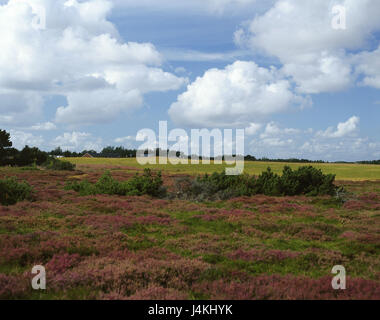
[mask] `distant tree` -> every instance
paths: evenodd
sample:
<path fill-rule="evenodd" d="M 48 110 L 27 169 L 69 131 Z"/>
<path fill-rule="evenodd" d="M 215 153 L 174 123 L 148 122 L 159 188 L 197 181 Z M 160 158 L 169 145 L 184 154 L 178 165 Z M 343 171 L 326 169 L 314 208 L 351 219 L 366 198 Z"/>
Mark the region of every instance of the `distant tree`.
<path fill-rule="evenodd" d="M 63 156 L 66 157 L 71 157 L 72 155 L 73 154 L 69 151 L 67 149 L 64 153 L 63 151 Z"/>
<path fill-rule="evenodd" d="M 25 146 L 23 150 L 19 153 L 16 160 L 16 164 L 20 166 L 26 166 L 34 164 L 39 165 L 40 165 L 47 161 L 48 157 L 46 153 L 42 151 L 37 148 L 30 148 L 29 146 Z"/>
<path fill-rule="evenodd" d="M 8 133 L 4 130 L 0 130 L 0 165 L 4 165 L 7 164 L 8 152 L 9 148 L 12 147 L 12 143 L 10 140 L 10 134 Z"/>
<path fill-rule="evenodd" d="M 10 134 L 8 133 L 4 130 L 0 130 L 0 149 L 4 149 L 10 147 L 12 147 L 12 142 L 10 140 Z"/>
<path fill-rule="evenodd" d="M 246 162 L 247 161 L 256 161 L 257 160 L 254 156 L 248 155 L 245 157 Z"/>
<path fill-rule="evenodd" d="M 63 154 L 63 152 L 61 148 L 62 147 L 58 147 L 49 153 L 54 156 L 62 156 Z"/>

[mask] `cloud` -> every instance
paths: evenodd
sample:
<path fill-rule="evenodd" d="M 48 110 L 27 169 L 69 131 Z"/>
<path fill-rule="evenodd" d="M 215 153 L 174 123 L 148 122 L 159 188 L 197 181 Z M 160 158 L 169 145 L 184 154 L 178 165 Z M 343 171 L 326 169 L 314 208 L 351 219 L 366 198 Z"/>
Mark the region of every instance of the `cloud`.
<path fill-rule="evenodd" d="M 283 129 L 278 126 L 275 122 L 271 122 L 267 124 L 264 131 L 259 137 L 263 139 L 276 137 L 280 136 L 283 137 L 286 135 L 295 135 L 301 132 L 300 131 L 300 130 L 292 128 L 287 128 Z"/>
<path fill-rule="evenodd" d="M 379 142 L 373 141 L 366 137 L 359 137 L 355 134 L 358 129 L 359 118 L 354 116 L 347 121 L 340 123 L 335 127 L 331 127 L 324 131 L 317 131 L 312 129 L 304 130 L 293 128 L 285 128 L 274 122 L 268 123 L 260 135 L 249 141 L 249 147 L 247 152 L 257 157 L 278 158 L 286 159 L 291 158 L 318 160 L 336 161 L 340 160 L 345 161 L 357 161 L 365 159 L 373 159 L 379 156 Z"/>
<path fill-rule="evenodd" d="M 42 115 L 43 99 L 39 94 L 32 92 L 16 92 L 12 90 L 0 90 L 0 124 L 8 126 L 10 125 L 15 126 L 22 126 L 30 124 L 34 122 Z M 1 68 L 0 71 L 1 74 Z"/>
<path fill-rule="evenodd" d="M 354 116 L 345 122 L 341 123 L 340 122 L 337 126 L 336 130 L 332 127 L 329 128 L 325 131 L 319 131 L 316 135 L 317 137 L 330 138 L 341 138 L 349 135 L 354 133 L 358 128 L 359 122 L 360 122 L 360 118 L 356 116 Z"/>
<path fill-rule="evenodd" d="M 118 89 L 124 92 L 128 92 L 132 90 L 137 90 L 141 93 L 154 92 L 163 92 L 173 90 L 177 90 L 189 81 L 185 78 L 179 78 L 171 73 L 165 72 L 158 68 L 149 68 L 143 65 L 135 65 L 137 66 L 122 68 L 123 69 L 117 68 L 107 70 L 104 75 L 107 82 L 113 85 Z"/>
<path fill-rule="evenodd" d="M 25 131 L 15 130 L 10 130 L 10 138 L 13 144 L 13 147 L 18 149 L 20 150 L 24 148 L 27 145 L 32 146 L 30 147 L 38 146 L 42 145 L 44 142 L 44 138 L 41 136 L 36 136 L 31 133 L 23 132 Z"/>
<path fill-rule="evenodd" d="M 126 92 L 110 89 L 105 89 L 101 90 L 98 90 L 89 94 L 85 92 L 77 92 L 69 93 L 67 97 L 68 102 L 68 106 L 62 106 L 57 109 L 55 120 L 57 123 L 61 123 L 75 125 L 110 122 L 123 112 L 131 110 L 133 108 L 140 107 L 142 104 L 142 97 L 139 91 L 135 90 Z"/>
<path fill-rule="evenodd" d="M 217 127 L 240 126 L 248 126 L 249 124 L 272 114 L 282 112 L 290 108 L 294 103 L 305 103 L 302 98 L 293 94 L 289 81 L 281 77 L 274 67 L 268 69 L 260 67 L 253 62 L 237 61 L 223 69 L 210 69 L 201 77 L 199 77 L 187 87 L 187 91 L 177 97 L 177 101 L 170 106 L 169 113 L 170 117 L 177 123 L 191 126 Z"/>
<path fill-rule="evenodd" d="M 297 152 L 297 144 L 301 137 L 301 131 L 297 129 L 289 128 L 281 128 L 276 122 L 270 122 L 266 124 L 263 132 L 256 138 L 250 141 L 250 152 L 253 152 L 256 156 L 277 158 L 282 157 L 288 158 L 291 152 Z"/>
<path fill-rule="evenodd" d="M 137 149 L 136 136 L 127 136 L 125 137 L 120 137 L 115 139 L 114 142 L 118 144 L 131 149 Z"/>
<path fill-rule="evenodd" d="M 262 124 L 254 123 L 250 123 L 249 127 L 245 128 L 245 134 L 249 136 L 255 135 L 262 127 Z"/>
<path fill-rule="evenodd" d="M 238 50 L 230 52 L 204 52 L 193 50 L 175 49 L 167 49 L 162 51 L 162 53 L 165 57 L 166 60 L 171 61 L 209 62 L 212 61 L 225 61 L 232 62 L 238 59 L 251 54 L 250 51 L 244 50 Z"/>
<path fill-rule="evenodd" d="M 273 2 L 272 0 L 262 0 L 258 1 L 254 0 L 182 0 L 159 0 L 161 1 L 153 0 L 115 0 L 116 5 L 126 8 L 142 8 L 146 10 L 157 10 L 189 12 L 202 12 L 208 14 L 222 14 L 229 13 L 227 14 L 237 13 L 240 11 L 255 8 L 260 8 L 263 6 L 267 6 L 267 4 Z"/>
<path fill-rule="evenodd" d="M 136 141 L 136 137 L 132 136 L 127 136 L 125 137 L 120 137 L 115 139 L 114 141 L 117 143 L 124 143 L 128 142 L 128 143 Z"/>
<path fill-rule="evenodd" d="M 0 39 L 0 103 L 1 113 L 0 122 L 10 122 L 16 118 L 28 121 L 31 109 L 41 109 L 41 102 L 44 96 L 58 95 L 65 96 L 69 104 L 58 108 L 56 116 L 57 122 L 70 124 L 93 123 L 103 122 L 104 119 L 111 121 L 125 111 L 132 110 L 141 106 L 144 94 L 150 92 L 176 90 L 188 82 L 188 80 L 162 70 L 163 57 L 151 43 L 124 42 L 119 35 L 117 29 L 107 18 L 113 7 L 112 2 L 105 0 L 84 1 L 68 0 L 51 1 L 47 0 L 11 0 L 0 6 L 0 27 L 2 31 Z M 6 104 L 11 94 L 17 98 L 34 94 L 34 105 L 30 102 Z M 37 12 L 46 12 L 46 25 L 41 28 L 34 27 Z M 84 110 L 88 113 L 88 117 L 84 118 Z M 89 97 L 87 102 L 84 96 Z"/>
<path fill-rule="evenodd" d="M 60 147 L 64 150 L 76 151 L 91 150 L 100 151 L 102 148 L 102 139 L 93 137 L 90 133 L 83 132 L 79 132 L 73 131 L 75 132 L 67 132 L 55 138 L 52 142 L 52 146 L 56 147 Z"/>
<path fill-rule="evenodd" d="M 330 1 L 278 0 L 274 6 L 261 15 L 256 16 L 252 21 L 244 26 L 235 33 L 235 41 L 238 45 L 250 48 L 255 52 L 276 57 L 283 66 L 282 71 L 289 76 L 296 82 L 298 91 L 303 93 L 314 94 L 325 92 L 333 92 L 346 89 L 355 83 L 356 77 L 354 72 L 355 66 L 355 55 L 352 51 L 360 51 L 363 47 L 367 46 L 372 38 L 373 33 L 380 29 L 380 21 L 377 16 L 380 11 L 380 2 L 376 0 L 359 1 L 353 0 L 346 0 L 338 2 L 346 9 L 347 21 L 347 30 L 337 30 L 332 27 L 333 14 L 332 9 L 334 4 Z M 364 80 L 365 85 L 378 86 L 377 78 L 370 75 L 377 71 L 370 70 L 369 66 L 373 66 L 371 58 L 378 62 L 377 53 L 371 53 L 372 57 L 361 55 L 363 61 L 358 71 L 364 71 L 370 77 Z"/>
<path fill-rule="evenodd" d="M 364 76 L 363 81 L 359 84 L 366 86 L 374 87 L 375 88 L 380 89 L 380 45 L 377 49 L 371 52 L 366 51 L 359 54 L 355 57 L 355 62 L 357 63 L 356 70 L 357 73 Z"/>
<path fill-rule="evenodd" d="M 174 72 L 177 74 L 186 74 L 187 72 L 186 68 L 182 67 L 179 67 L 175 68 Z"/>
<path fill-rule="evenodd" d="M 47 122 L 43 123 L 38 123 L 38 124 L 33 126 L 30 128 L 31 130 L 40 131 L 45 131 L 56 130 L 57 128 L 55 124 L 51 122 Z"/>
<path fill-rule="evenodd" d="M 336 142 L 328 139 L 322 140 L 319 138 L 314 138 L 304 143 L 298 150 L 306 157 L 304 158 L 322 159 L 330 161 L 357 161 L 365 159 L 372 159 L 376 154 L 370 146 L 371 144 L 367 138 L 349 137 L 345 137 Z"/>

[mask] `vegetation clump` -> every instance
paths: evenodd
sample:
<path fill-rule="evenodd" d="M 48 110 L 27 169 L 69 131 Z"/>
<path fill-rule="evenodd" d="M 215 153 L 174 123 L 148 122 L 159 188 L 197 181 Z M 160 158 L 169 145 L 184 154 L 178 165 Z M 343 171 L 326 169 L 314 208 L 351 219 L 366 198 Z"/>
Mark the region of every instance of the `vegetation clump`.
<path fill-rule="evenodd" d="M 76 165 L 71 163 L 72 162 L 64 161 L 50 157 L 43 165 L 46 169 L 52 170 L 69 171 L 74 171 L 76 167 Z"/>
<path fill-rule="evenodd" d="M 7 178 L 0 180 L 0 204 L 6 206 L 15 204 L 20 201 L 26 200 L 31 198 L 32 192 L 32 188 L 28 183 L 24 182 L 19 182 L 14 178 Z"/>
<path fill-rule="evenodd" d="M 94 184 L 86 180 L 79 182 L 67 182 L 65 189 L 68 190 L 73 190 L 80 193 L 82 195 L 95 195 L 99 194 L 116 195 L 138 196 L 147 195 L 155 197 L 165 196 L 166 191 L 163 185 L 163 181 L 160 172 L 154 175 L 150 169 L 145 169 L 143 175 L 136 174 L 132 179 L 120 182 L 114 179 L 111 175 L 109 171 L 105 172 L 101 178 Z"/>
<path fill-rule="evenodd" d="M 227 176 L 225 172 L 208 175 L 200 176 L 195 179 L 183 178 L 177 181 L 177 188 L 176 193 L 178 197 L 201 200 L 226 199 L 243 196 L 250 196 L 260 194 L 271 196 L 286 196 L 305 195 L 309 196 L 328 195 L 332 196 L 336 194 L 337 188 L 334 184 L 335 176 L 330 174 L 326 175 L 322 173 L 322 171 L 311 166 L 305 166 L 293 171 L 289 166 L 285 166 L 281 176 L 275 173 L 269 168 L 258 177 L 246 175 L 234 176 Z"/>

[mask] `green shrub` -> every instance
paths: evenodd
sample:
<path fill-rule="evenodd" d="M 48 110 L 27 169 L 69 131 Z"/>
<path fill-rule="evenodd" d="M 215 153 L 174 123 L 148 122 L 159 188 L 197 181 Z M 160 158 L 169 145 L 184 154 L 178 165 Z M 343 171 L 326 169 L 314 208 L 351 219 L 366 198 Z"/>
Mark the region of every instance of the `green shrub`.
<path fill-rule="evenodd" d="M 298 168 L 295 172 L 290 167 L 286 166 L 283 171 L 283 174 L 280 179 L 281 189 L 281 193 L 285 195 L 293 195 L 304 194 L 312 196 L 323 195 L 332 195 L 336 194 L 337 189 L 334 184 L 335 176 L 330 174 L 326 175 L 319 169 L 317 169 L 311 166 L 306 166 Z"/>
<path fill-rule="evenodd" d="M 178 180 L 176 186 L 176 196 L 180 198 L 194 199 L 202 201 L 204 200 L 227 199 L 242 196 L 249 196 L 257 194 L 262 194 L 270 196 L 283 196 L 306 195 L 310 196 L 325 195 L 336 195 L 337 187 L 334 185 L 335 175 L 324 175 L 322 171 L 310 166 L 301 167 L 294 171 L 286 165 L 281 176 L 272 172 L 273 171 L 269 168 L 256 178 L 248 175 L 227 176 L 225 172 L 219 173 L 214 173 L 211 175 L 205 175 L 192 180 L 188 178 Z"/>
<path fill-rule="evenodd" d="M 49 158 L 43 165 L 46 169 L 52 170 L 67 171 L 74 171 L 76 166 L 76 165 L 71 163 L 67 161 L 64 161 L 53 158 Z"/>
<path fill-rule="evenodd" d="M 281 194 L 281 185 L 282 185 L 280 176 L 276 174 L 271 171 L 271 168 L 268 168 L 267 171 L 263 172 L 257 179 L 254 184 L 253 190 L 253 194 L 262 194 L 270 196 L 280 196 Z"/>
<path fill-rule="evenodd" d="M 65 190 L 73 190 L 79 193 L 81 196 L 94 195 L 98 194 L 96 188 L 94 184 L 92 184 L 86 180 L 79 182 L 76 181 L 72 182 L 67 182 L 65 186 Z"/>
<path fill-rule="evenodd" d="M 8 206 L 8 205 L 12 205 L 17 203 L 18 201 L 22 201 L 26 199 L 31 199 L 32 189 L 28 183 L 24 182 L 19 183 L 15 178 L 7 178 L 0 181 L 0 204 Z"/>
<path fill-rule="evenodd" d="M 112 178 L 112 177 L 109 171 L 105 172 L 101 178 L 94 184 L 91 183 L 85 180 L 80 182 L 68 182 L 65 187 L 66 190 L 73 190 L 80 193 L 82 195 L 95 195 L 99 194 L 118 195 L 137 195 L 135 196 L 148 195 L 156 197 L 165 195 L 166 191 L 163 186 L 162 178 L 160 171 L 157 175 L 153 175 L 150 169 L 145 169 L 143 175 L 136 174 L 132 179 L 120 182 Z"/>
<path fill-rule="evenodd" d="M 163 187 L 163 182 L 162 177 L 160 172 L 154 177 L 150 169 L 145 169 L 144 174 L 140 176 L 140 175 L 136 174 L 133 178 L 123 183 L 125 191 L 127 195 L 142 195 L 147 194 L 156 197 L 162 196 L 167 192 Z"/>
<path fill-rule="evenodd" d="M 117 181 L 113 179 L 109 171 L 106 171 L 101 178 L 97 181 L 95 185 L 94 184 L 95 192 L 98 194 L 121 195 L 126 194 L 123 190 L 123 188 L 122 183 Z"/>

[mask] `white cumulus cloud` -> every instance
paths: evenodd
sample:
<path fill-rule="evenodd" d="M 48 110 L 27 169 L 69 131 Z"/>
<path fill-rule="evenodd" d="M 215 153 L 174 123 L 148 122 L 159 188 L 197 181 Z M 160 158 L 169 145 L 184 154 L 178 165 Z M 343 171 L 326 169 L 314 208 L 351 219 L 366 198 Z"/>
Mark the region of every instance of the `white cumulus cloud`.
<path fill-rule="evenodd" d="M 51 144 L 55 147 L 60 147 L 64 150 L 77 151 L 89 150 L 93 150 L 100 151 L 102 148 L 102 139 L 94 137 L 89 133 L 72 131 L 74 132 L 66 132 L 59 136 L 54 139 Z"/>
<path fill-rule="evenodd" d="M 175 122 L 180 124 L 209 127 L 246 126 L 266 116 L 286 110 L 293 104 L 297 102 L 302 102 L 300 97 L 293 94 L 289 81 L 279 75 L 278 71 L 273 67 L 269 69 L 260 67 L 253 62 L 237 61 L 223 69 L 209 69 L 203 76 L 198 78 L 187 87 L 187 91 L 177 97 L 177 101 L 170 106 L 169 115 Z"/>
<path fill-rule="evenodd" d="M 295 81 L 300 92 L 314 94 L 324 92 L 333 92 L 342 90 L 347 88 L 355 82 L 355 54 L 349 53 L 354 50 L 360 52 L 369 42 L 373 34 L 380 29 L 380 21 L 378 17 L 380 10 L 380 2 L 376 0 L 359 1 L 355 0 L 343 0 L 338 3 L 327 0 L 277 0 L 275 4 L 263 14 L 257 16 L 249 23 L 235 33 L 235 42 L 240 45 L 249 47 L 256 53 L 260 52 L 277 58 L 283 66 L 283 71 Z M 374 53 L 362 57 L 364 61 L 359 69 L 369 76 L 363 81 L 367 85 L 377 86 L 377 71 L 373 71 L 378 63 L 378 54 Z M 338 30 L 331 27 L 334 16 L 332 8 L 339 3 L 346 10 L 346 30 Z M 375 72 L 376 77 L 372 77 Z M 373 69 L 369 70 L 370 65 Z"/>
<path fill-rule="evenodd" d="M 340 123 L 338 124 L 336 130 L 332 127 L 329 128 L 325 131 L 319 131 L 316 136 L 327 138 L 341 138 L 351 134 L 355 132 L 358 128 L 359 122 L 360 122 L 360 118 L 356 116 L 353 116 L 345 122 Z"/>
<path fill-rule="evenodd" d="M 178 90 L 187 80 L 164 71 L 161 67 L 163 60 L 162 56 L 151 43 L 124 42 L 119 35 L 117 29 L 107 18 L 113 8 L 113 2 L 105 0 L 84 1 L 68 0 L 10 0 L 0 7 L 0 123 L 8 123 L 16 119 L 20 122 L 31 122 L 30 114 L 32 109 L 36 118 L 44 96 L 58 95 L 67 97 L 68 103 L 57 110 L 56 121 L 62 123 L 73 124 L 102 122 L 115 119 L 120 113 L 143 106 L 143 94 L 154 91 Z M 22 103 L 9 102 L 32 94 L 37 97 Z M 35 19 L 46 22 L 37 28 Z"/>
<path fill-rule="evenodd" d="M 27 145 L 31 147 L 37 146 L 43 144 L 45 139 L 41 136 L 37 136 L 31 133 L 26 132 L 19 130 L 10 130 L 10 135 L 12 143 L 14 148 L 16 148 L 20 150 L 24 148 Z"/>

